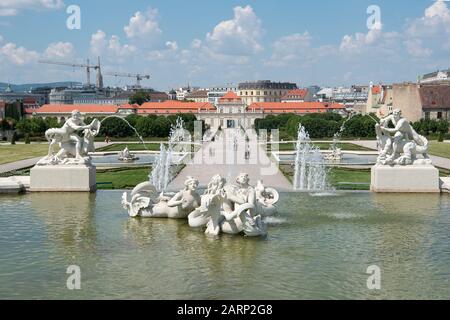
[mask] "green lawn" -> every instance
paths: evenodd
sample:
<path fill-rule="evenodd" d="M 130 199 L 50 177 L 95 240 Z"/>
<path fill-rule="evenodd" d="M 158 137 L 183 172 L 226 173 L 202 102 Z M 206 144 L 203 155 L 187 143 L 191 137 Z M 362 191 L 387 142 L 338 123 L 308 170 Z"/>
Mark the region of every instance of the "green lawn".
<path fill-rule="evenodd" d="M 149 168 L 135 168 L 131 169 L 112 169 L 105 171 L 97 170 L 96 178 L 98 185 L 97 184 L 98 189 L 121 189 L 134 188 L 138 184 L 145 181 L 148 181 L 148 176 L 150 172 Z M 108 184 L 101 184 L 106 183 Z"/>
<path fill-rule="evenodd" d="M 343 149 L 341 150 L 356 151 L 372 151 L 374 150 L 370 149 L 351 143 L 347 143 L 343 142 L 345 143 L 339 143 L 338 142 L 337 147 Z M 279 144 L 279 151 L 287 151 L 294 150 L 295 148 L 295 144 L 293 143 L 286 143 L 282 144 Z M 330 148 L 331 140 L 330 143 L 324 143 L 322 142 L 314 143 L 314 140 L 312 143 L 316 146 L 323 150 L 327 150 Z"/>
<path fill-rule="evenodd" d="M 148 167 L 141 167 L 139 168 L 120 168 L 101 170 L 103 169 L 97 169 L 96 177 L 97 185 L 97 189 L 132 189 L 138 184 L 149 180 L 149 174 L 151 173 L 151 169 Z M 180 165 L 176 166 L 172 166 L 171 172 L 172 177 L 176 177 L 181 170 L 186 166 L 184 165 Z"/>
<path fill-rule="evenodd" d="M 332 186 L 339 190 L 369 190 L 371 177 L 370 169 L 357 169 L 339 168 L 335 167 L 333 168 L 329 168 L 328 174 L 329 180 Z M 293 165 L 283 164 L 279 166 L 284 175 L 292 182 L 294 173 Z"/>
<path fill-rule="evenodd" d="M 3 164 L 17 161 L 27 159 L 43 156 L 47 155 L 48 149 L 48 144 L 18 144 L 14 145 L 8 144 L 0 144 L 0 164 Z"/>
<path fill-rule="evenodd" d="M 431 154 L 437 156 L 448 158 L 450 158 L 450 143 L 439 142 L 435 141 L 430 141 L 429 152 Z"/>

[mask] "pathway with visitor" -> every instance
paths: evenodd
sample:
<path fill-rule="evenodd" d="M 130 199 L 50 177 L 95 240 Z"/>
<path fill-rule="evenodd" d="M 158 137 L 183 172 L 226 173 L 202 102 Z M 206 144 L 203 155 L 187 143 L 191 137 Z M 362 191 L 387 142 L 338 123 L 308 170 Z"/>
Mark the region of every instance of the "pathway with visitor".
<path fill-rule="evenodd" d="M 208 183 L 215 174 L 219 174 L 227 179 L 227 182 L 233 183 L 237 175 L 242 172 L 249 174 L 251 184 L 255 185 L 258 180 L 262 180 L 265 186 L 275 188 L 279 191 L 292 191 L 292 185 L 278 168 L 277 164 L 268 157 L 263 147 L 259 145 L 256 133 L 253 131 L 248 132 L 248 142 L 242 133 L 238 134 L 239 131 L 234 129 L 225 129 L 220 136 L 212 142 L 204 143 L 200 150 L 196 153 L 186 166 L 170 184 L 168 189 L 173 191 L 182 189 L 187 176 L 198 178 L 201 187 L 206 187 Z"/>

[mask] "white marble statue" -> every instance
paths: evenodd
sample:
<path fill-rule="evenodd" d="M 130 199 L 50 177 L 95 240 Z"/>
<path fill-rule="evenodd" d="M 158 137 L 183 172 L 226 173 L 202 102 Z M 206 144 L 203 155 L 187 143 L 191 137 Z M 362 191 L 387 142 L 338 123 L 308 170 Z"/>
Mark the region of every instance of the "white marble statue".
<path fill-rule="evenodd" d="M 189 224 L 192 228 L 206 225 L 206 229 L 205 233 L 209 235 L 217 235 L 220 233 L 236 234 L 243 233 L 248 236 L 256 236 L 265 235 L 267 231 L 266 225 L 263 220 L 264 217 L 274 215 L 277 211 L 275 204 L 277 203 L 279 196 L 275 189 L 264 187 L 262 181 L 258 181 L 256 188 L 249 185 L 249 178 L 247 173 L 241 173 L 236 179 L 237 186 L 226 184 L 226 180 L 219 175 L 214 176 L 209 184 L 207 189 L 202 196 L 201 206 L 189 215 Z"/>
<path fill-rule="evenodd" d="M 136 160 L 139 158 L 135 156 L 129 151 L 128 146 L 126 146 L 124 150 L 120 151 L 118 154 L 118 160 L 123 161 L 131 161 Z"/>
<path fill-rule="evenodd" d="M 142 183 L 136 186 L 131 193 L 131 198 L 129 202 L 125 191 L 123 194 L 122 199 L 122 205 L 128 212 L 131 217 L 172 218 L 187 218 L 190 213 L 200 206 L 200 196 L 197 192 L 198 180 L 188 176 L 185 182 L 185 188 L 171 197 L 169 197 L 163 194 L 158 195 L 155 187 L 149 182 Z"/>
<path fill-rule="evenodd" d="M 38 166 L 47 165 L 73 164 L 88 165 L 90 164 L 90 158 L 88 153 L 95 151 L 94 142 L 95 135 L 98 135 L 101 123 L 96 118 L 88 126 L 84 123 L 78 110 L 73 110 L 70 117 L 61 128 L 54 128 L 48 129 L 45 133 L 46 138 L 50 143 L 48 153 L 49 154 L 37 163 Z M 59 144 L 60 150 L 55 152 L 54 148 Z M 78 131 L 83 131 L 83 137 L 79 136 Z"/>
<path fill-rule="evenodd" d="M 164 195 L 159 195 L 155 187 L 149 182 L 145 182 L 136 186 L 131 193 L 131 197 L 129 201 L 126 191 L 123 195 L 122 200 L 123 206 L 131 217 L 154 217 L 187 218 L 190 227 L 206 227 L 205 233 L 209 235 L 217 235 L 221 233 L 236 234 L 242 233 L 248 236 L 258 236 L 267 234 L 267 229 L 263 218 L 277 213 L 276 203 L 279 199 L 278 192 L 272 188 L 265 187 L 262 181 L 258 181 L 256 187 L 250 186 L 248 174 L 242 172 L 236 179 L 236 185 L 226 184 L 226 179 L 218 175 L 213 176 L 202 196 L 197 193 L 198 180 L 189 176 L 185 182 L 185 188 L 170 198 Z"/>
<path fill-rule="evenodd" d="M 408 165 L 431 164 L 428 154 L 428 140 L 423 136 L 417 133 L 407 119 L 403 118 L 399 109 L 395 109 L 392 114 L 380 120 L 380 124 L 376 124 L 375 127 L 378 145 L 379 153 L 377 164 L 382 165 Z M 393 125 L 393 129 L 388 127 L 390 121 Z M 422 159 L 416 158 L 420 153 L 423 157 Z"/>

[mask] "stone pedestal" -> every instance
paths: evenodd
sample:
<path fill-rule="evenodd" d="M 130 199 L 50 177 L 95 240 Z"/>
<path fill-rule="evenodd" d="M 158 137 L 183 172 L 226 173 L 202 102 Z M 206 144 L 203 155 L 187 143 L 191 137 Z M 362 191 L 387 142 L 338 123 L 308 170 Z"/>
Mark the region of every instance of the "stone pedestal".
<path fill-rule="evenodd" d="M 388 166 L 376 165 L 371 168 L 371 191 L 380 192 L 431 193 L 435 193 L 440 192 L 439 181 L 439 171 L 432 165 Z"/>
<path fill-rule="evenodd" d="M 94 192 L 96 189 L 96 170 L 95 166 L 77 165 L 50 165 L 46 166 L 36 166 L 30 170 L 30 191 L 64 192 Z"/>

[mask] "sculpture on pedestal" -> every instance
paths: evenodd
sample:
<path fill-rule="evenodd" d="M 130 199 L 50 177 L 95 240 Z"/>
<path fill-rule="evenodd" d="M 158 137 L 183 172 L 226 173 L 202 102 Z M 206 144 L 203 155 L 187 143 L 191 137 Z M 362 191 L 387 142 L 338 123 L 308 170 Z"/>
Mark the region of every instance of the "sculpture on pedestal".
<path fill-rule="evenodd" d="M 64 124 L 61 128 L 54 128 L 48 129 L 45 133 L 46 138 L 50 143 L 47 156 L 40 160 L 37 164 L 38 166 L 45 165 L 58 165 L 63 164 L 90 165 L 90 158 L 87 153 L 95 151 L 94 143 L 94 139 L 99 133 L 101 124 L 96 118 L 88 126 L 84 123 L 78 110 L 73 110 L 71 116 Z M 54 149 L 59 144 L 60 150 L 56 153 Z M 84 135 L 81 137 L 78 133 L 78 131 L 83 131 Z"/>
<path fill-rule="evenodd" d="M 262 181 L 258 181 L 256 187 L 250 186 L 248 174 L 242 172 L 236 179 L 236 185 L 226 184 L 226 179 L 218 175 L 213 176 L 201 198 L 197 193 L 198 181 L 194 178 L 188 177 L 185 183 L 185 189 L 176 194 L 171 198 L 157 194 L 156 188 L 150 182 L 145 182 L 135 187 L 131 194 L 131 200 L 127 200 L 127 193 L 123 193 L 122 204 L 131 217 L 153 217 L 188 218 L 188 222 L 191 227 L 206 227 L 205 233 L 209 235 L 217 235 L 221 233 L 237 234 L 242 233 L 248 236 L 258 236 L 267 234 L 267 228 L 263 218 L 277 213 L 276 204 L 279 198 L 278 192 L 274 189 L 265 187 Z"/>
<path fill-rule="evenodd" d="M 407 119 L 403 118 L 399 109 L 395 109 L 392 114 L 380 120 L 380 124 L 376 124 L 375 127 L 377 138 L 379 153 L 377 164 L 382 165 L 396 165 L 431 164 L 428 154 L 428 140 L 423 136 L 418 134 L 411 125 Z M 394 127 L 390 129 L 388 126 L 390 121 Z M 418 159 L 417 157 L 420 153 L 423 157 L 423 159 Z"/>

